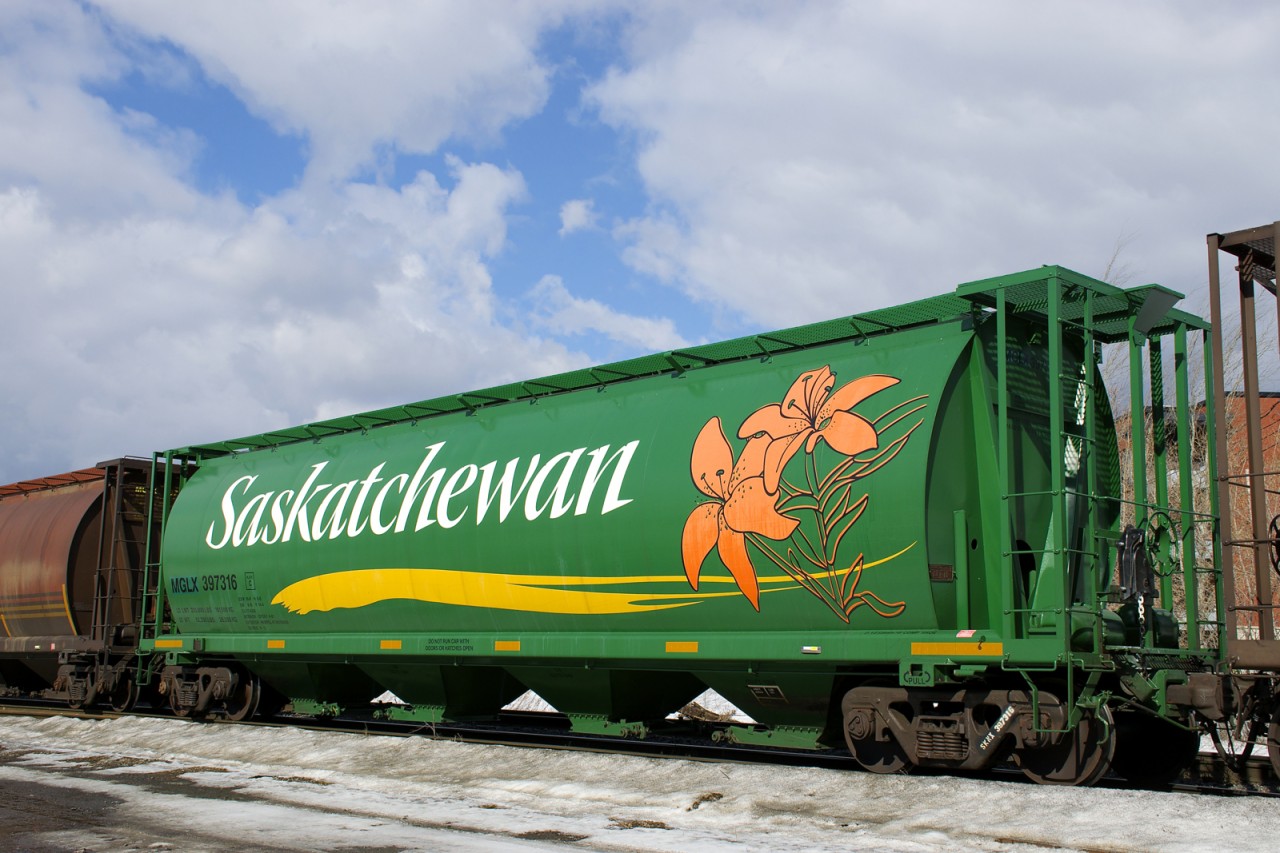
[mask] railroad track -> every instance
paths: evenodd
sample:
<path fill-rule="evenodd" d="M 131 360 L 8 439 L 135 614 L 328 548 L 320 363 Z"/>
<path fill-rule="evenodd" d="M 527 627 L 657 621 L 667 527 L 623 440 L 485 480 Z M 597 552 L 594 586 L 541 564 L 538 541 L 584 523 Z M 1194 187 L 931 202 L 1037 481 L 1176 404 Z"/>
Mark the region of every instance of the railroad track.
<path fill-rule="evenodd" d="M 284 713 L 271 718 L 227 724 L 248 726 L 301 728 L 316 731 L 398 737 L 425 737 L 455 740 L 466 743 L 545 748 L 728 763 L 757 763 L 865 772 L 844 749 L 819 752 L 774 747 L 712 742 L 711 734 L 725 725 L 697 720 L 675 721 L 670 732 L 657 733 L 641 739 L 570 732 L 568 719 L 559 714 L 509 710 L 492 723 L 428 723 L 382 719 L 371 713 L 323 717 Z M 1216 753 L 1201 753 L 1195 765 L 1173 783 L 1158 790 L 1209 795 L 1280 798 L 1280 786 L 1270 780 L 1270 761 L 1264 756 L 1249 756 L 1230 764 Z M 106 710 L 75 710 L 55 701 L 31 699 L 6 699 L 0 706 L 0 715 L 57 716 L 87 719 L 108 719 L 132 716 L 177 719 L 168 710 L 154 711 L 143 707 L 125 714 Z M 1016 767 L 1004 764 L 976 777 L 1033 785 Z M 1131 790 L 1153 790 L 1109 774 L 1097 786 Z M 919 775 L 946 775 L 940 772 L 917 769 Z"/>

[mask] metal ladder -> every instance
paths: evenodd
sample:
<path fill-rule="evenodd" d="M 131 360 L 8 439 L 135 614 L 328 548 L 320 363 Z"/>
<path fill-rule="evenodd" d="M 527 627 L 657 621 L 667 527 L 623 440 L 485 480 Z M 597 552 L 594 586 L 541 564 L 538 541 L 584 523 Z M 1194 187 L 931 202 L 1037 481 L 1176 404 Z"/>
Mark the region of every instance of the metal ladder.
<path fill-rule="evenodd" d="M 123 629 L 135 624 L 140 604 L 140 590 L 147 545 L 144 508 L 147 495 L 146 484 L 140 481 L 138 460 L 122 459 L 102 464 L 107 471 L 103 481 L 103 509 L 93 593 L 93 604 L 90 637 L 99 644 L 104 655 L 109 655 L 112 648 L 121 645 Z"/>

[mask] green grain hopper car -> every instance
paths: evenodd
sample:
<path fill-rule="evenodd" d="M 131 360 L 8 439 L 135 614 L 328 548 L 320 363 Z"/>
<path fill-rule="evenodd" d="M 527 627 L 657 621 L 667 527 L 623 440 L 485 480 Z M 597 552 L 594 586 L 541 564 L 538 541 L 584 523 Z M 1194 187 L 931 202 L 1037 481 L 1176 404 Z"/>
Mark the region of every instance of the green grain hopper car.
<path fill-rule="evenodd" d="M 527 688 L 536 691 L 582 731 L 641 737 L 709 687 L 757 721 L 720 729 L 723 740 L 812 748 L 847 745 L 865 767 L 888 772 L 919 765 L 972 770 L 1011 758 L 1037 781 L 1090 783 L 1108 769 L 1180 764 L 1196 747 L 1189 712 L 1208 703 L 1197 674 L 1214 671 L 1218 614 L 1196 612 L 1202 589 L 1214 590 L 1212 509 L 1191 494 L 1193 430 L 1188 347 L 1205 335 L 1205 323 L 1172 307 L 1179 295 L 1155 285 L 1123 290 L 1055 266 L 960 286 L 955 293 L 887 310 L 158 455 L 166 502 L 158 583 L 151 577 L 142 653 L 162 662 L 152 674 L 177 713 L 247 716 L 269 695 L 316 713 L 336 713 L 390 690 L 422 721 L 488 719 Z M 1107 343 L 1129 358 L 1130 397 L 1114 416 L 1098 366 Z M 1135 414 L 1160 417 L 1160 447 L 1148 447 L 1140 430 L 1118 445 Z M 1166 384 L 1178 395 L 1180 416 L 1165 423 L 1162 398 Z M 1177 353 L 1166 383 L 1161 340 Z"/>

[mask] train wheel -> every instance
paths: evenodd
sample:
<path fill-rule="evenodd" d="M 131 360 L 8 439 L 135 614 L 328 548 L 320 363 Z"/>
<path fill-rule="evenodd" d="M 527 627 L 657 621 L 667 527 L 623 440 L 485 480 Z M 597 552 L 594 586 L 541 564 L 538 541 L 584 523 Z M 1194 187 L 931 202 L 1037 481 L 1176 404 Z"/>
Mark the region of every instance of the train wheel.
<path fill-rule="evenodd" d="M 254 677 L 240 679 L 240 683 L 232 695 L 225 702 L 225 718 L 232 721 L 240 721 L 251 718 L 257 710 L 261 696 L 260 682 Z"/>
<path fill-rule="evenodd" d="M 117 680 L 115 686 L 110 695 L 109 700 L 112 710 L 119 713 L 125 713 L 133 709 L 139 697 L 140 690 L 134 678 L 127 674 L 122 674 Z"/>
<path fill-rule="evenodd" d="M 1116 753 L 1112 765 L 1113 770 L 1134 784 L 1146 787 L 1158 787 L 1170 785 L 1182 772 L 1194 762 L 1199 750 L 1200 736 L 1198 731 L 1185 729 L 1163 720 L 1143 714 L 1121 713 L 1117 718 Z"/>
<path fill-rule="evenodd" d="M 875 773 L 892 774 L 907 772 L 909 765 L 908 755 L 891 733 L 886 741 L 877 741 L 873 730 L 874 714 L 868 709 L 852 709 L 846 712 L 844 730 L 846 743 L 851 754 L 864 769 Z"/>
<path fill-rule="evenodd" d="M 1105 705 L 1095 712 L 1085 709 L 1078 726 L 1055 745 L 1037 748 L 1025 748 L 1014 753 L 1014 760 L 1026 776 L 1037 783 L 1046 784 L 1088 786 L 1102 777 L 1110 767 L 1116 748 L 1115 724 L 1111 712 Z"/>
<path fill-rule="evenodd" d="M 1280 703 L 1278 703 L 1270 721 L 1267 739 L 1269 757 L 1275 776 L 1280 779 Z"/>

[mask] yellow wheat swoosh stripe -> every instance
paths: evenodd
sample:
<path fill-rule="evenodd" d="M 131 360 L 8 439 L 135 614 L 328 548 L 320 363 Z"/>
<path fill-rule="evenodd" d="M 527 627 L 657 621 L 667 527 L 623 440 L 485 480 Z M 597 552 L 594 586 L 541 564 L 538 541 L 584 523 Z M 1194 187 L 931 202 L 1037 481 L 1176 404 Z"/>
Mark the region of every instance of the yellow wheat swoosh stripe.
<path fill-rule="evenodd" d="M 704 597 L 737 595 L 737 592 L 662 594 L 635 592 L 609 592 L 541 587 L 538 582 L 566 583 L 564 578 L 432 569 L 389 568 L 343 571 L 311 577 L 290 585 L 276 595 L 272 602 L 300 614 L 344 608 L 359 608 L 385 600 L 402 599 L 454 605 L 557 614 L 616 614 L 642 612 L 687 606 Z M 611 578 L 595 578 L 595 584 L 618 582 Z"/>
<path fill-rule="evenodd" d="M 332 572 L 300 580 L 282 589 L 271 601 L 297 614 L 363 607 L 386 600 L 412 600 L 442 604 L 533 612 L 578 615 L 592 614 L 601 615 L 649 612 L 691 606 L 707 599 L 739 595 L 736 589 L 723 592 L 648 593 L 641 591 L 613 592 L 572 588 L 584 586 L 621 586 L 686 582 L 685 575 L 606 577 L 507 574 L 424 568 L 381 568 Z M 785 574 L 761 578 L 761 585 L 786 584 L 763 592 L 777 592 L 797 588 L 793 579 Z M 732 577 L 702 577 L 702 584 L 734 584 Z M 863 565 L 863 569 L 892 560 L 913 546 L 908 547 L 889 557 Z"/>

